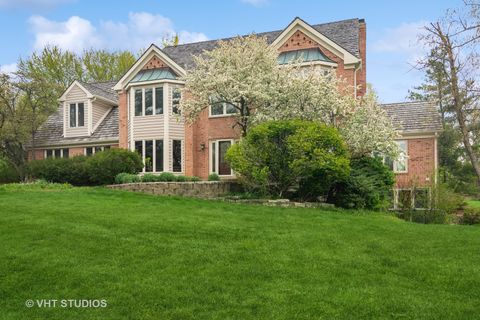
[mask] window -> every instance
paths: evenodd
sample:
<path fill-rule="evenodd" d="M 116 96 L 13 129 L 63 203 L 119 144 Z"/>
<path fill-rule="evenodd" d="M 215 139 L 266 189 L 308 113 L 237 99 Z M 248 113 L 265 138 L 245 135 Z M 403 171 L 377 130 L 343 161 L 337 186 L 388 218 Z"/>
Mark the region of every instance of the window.
<path fill-rule="evenodd" d="M 145 115 L 152 115 L 153 113 L 153 95 L 151 87 L 150 89 L 145 89 Z"/>
<path fill-rule="evenodd" d="M 45 150 L 45 158 L 68 158 L 69 156 L 69 149 L 65 148 L 63 149 L 49 149 Z"/>
<path fill-rule="evenodd" d="M 84 103 L 72 103 L 71 105 L 70 103 L 69 116 L 69 121 L 70 127 L 83 127 L 84 125 Z"/>
<path fill-rule="evenodd" d="M 403 173 L 408 171 L 408 148 L 407 141 L 403 140 L 401 141 L 396 141 L 399 148 L 399 156 L 397 160 L 393 161 L 393 171 L 399 173 Z"/>
<path fill-rule="evenodd" d="M 163 87 L 158 87 L 154 88 L 150 88 L 136 89 L 134 94 L 135 104 L 135 116 L 148 116 L 156 114 L 163 114 Z"/>
<path fill-rule="evenodd" d="M 173 140 L 172 145 L 172 166 L 173 172 L 182 172 L 182 141 L 180 140 Z"/>
<path fill-rule="evenodd" d="M 408 209 L 425 209 L 430 208 L 430 189 L 426 188 L 415 188 L 413 189 L 400 189 L 396 190 L 396 203 L 395 208 L 403 210 Z"/>
<path fill-rule="evenodd" d="M 234 114 L 238 112 L 237 108 L 233 104 L 225 102 L 220 102 L 215 99 L 211 99 L 210 114 L 211 117 L 229 115 Z"/>
<path fill-rule="evenodd" d="M 141 116 L 142 114 L 142 101 L 143 99 L 142 94 L 142 90 L 135 90 L 135 116 Z"/>
<path fill-rule="evenodd" d="M 181 90 L 178 88 L 173 88 L 172 91 L 172 113 L 176 114 L 180 114 L 181 113 L 180 106 L 181 94 Z"/>
<path fill-rule="evenodd" d="M 135 142 L 135 151 L 139 154 L 142 159 L 144 166 L 143 172 L 161 172 L 164 170 L 163 159 L 163 140 L 140 140 Z"/>
<path fill-rule="evenodd" d="M 96 146 L 92 147 L 86 147 L 84 151 L 84 153 L 86 156 L 90 156 L 98 152 L 104 151 L 110 149 L 110 146 Z"/>
<path fill-rule="evenodd" d="M 226 153 L 232 144 L 234 140 L 219 140 L 217 141 L 212 141 L 210 145 L 210 153 L 211 173 L 216 173 L 221 176 L 223 175 L 226 176 L 232 175 L 232 170 L 225 158 Z"/>
<path fill-rule="evenodd" d="M 155 89 L 155 114 L 163 114 L 163 87 L 158 87 L 156 88 Z"/>

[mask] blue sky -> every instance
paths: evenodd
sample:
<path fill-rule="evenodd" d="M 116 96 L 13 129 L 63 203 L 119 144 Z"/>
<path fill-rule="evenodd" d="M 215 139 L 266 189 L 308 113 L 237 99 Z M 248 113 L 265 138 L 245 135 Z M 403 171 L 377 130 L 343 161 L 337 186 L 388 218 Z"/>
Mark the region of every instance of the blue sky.
<path fill-rule="evenodd" d="M 126 49 L 136 52 L 154 42 L 158 42 L 165 36 L 178 33 L 182 42 L 199 41 L 250 33 L 283 29 L 297 15 L 309 23 L 314 24 L 352 18 L 365 18 L 367 25 L 367 81 L 373 85 L 383 103 L 404 100 L 410 88 L 421 83 L 421 73 L 412 69 L 411 65 L 423 52 L 422 46 L 416 43 L 417 34 L 421 31 L 422 25 L 443 15 L 446 9 L 461 6 L 461 0 L 411 1 L 358 1 L 250 0 L 201 1 L 172 1 L 138 0 L 133 1 L 39 0 L 0 0 L 0 38 L 3 45 L 0 51 L 0 68 L 4 71 L 13 71 L 18 58 L 27 56 L 47 43 L 54 43 L 64 48 L 80 52 L 85 48 Z"/>

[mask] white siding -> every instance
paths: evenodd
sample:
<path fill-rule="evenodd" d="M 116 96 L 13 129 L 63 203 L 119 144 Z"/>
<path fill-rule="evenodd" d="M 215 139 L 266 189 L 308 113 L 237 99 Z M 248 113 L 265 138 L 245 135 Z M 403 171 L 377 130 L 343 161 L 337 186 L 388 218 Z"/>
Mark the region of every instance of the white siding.
<path fill-rule="evenodd" d="M 64 108 L 64 115 L 65 137 L 89 136 L 88 127 L 88 101 L 87 94 L 79 87 L 76 84 L 70 91 L 66 97 Z M 84 126 L 71 128 L 70 125 L 70 103 L 84 103 Z"/>
<path fill-rule="evenodd" d="M 105 115 L 109 112 L 112 106 L 109 104 L 104 102 L 97 99 L 93 101 L 92 106 L 92 112 L 93 128 L 97 128 L 95 127 L 98 126 L 100 120 L 102 120 Z"/>
<path fill-rule="evenodd" d="M 134 140 L 140 140 L 154 138 L 163 138 L 164 132 L 164 115 L 150 115 L 148 116 L 133 116 L 133 130 Z"/>

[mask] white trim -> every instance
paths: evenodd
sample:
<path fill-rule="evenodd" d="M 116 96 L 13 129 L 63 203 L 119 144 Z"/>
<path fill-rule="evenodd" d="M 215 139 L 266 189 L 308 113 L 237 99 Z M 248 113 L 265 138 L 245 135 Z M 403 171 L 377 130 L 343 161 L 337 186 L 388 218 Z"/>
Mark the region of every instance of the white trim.
<path fill-rule="evenodd" d="M 128 83 L 125 89 L 128 89 L 133 87 L 137 87 L 153 85 L 170 83 L 184 85 L 185 83 L 184 81 L 168 79 L 163 79 L 161 80 L 149 81 L 145 81 L 132 83 Z"/>
<path fill-rule="evenodd" d="M 239 111 L 238 109 L 234 109 L 237 111 L 234 113 L 228 113 L 226 112 L 227 102 L 222 102 L 223 112 L 222 114 L 214 115 L 211 113 L 213 105 L 211 102 L 208 108 L 209 118 L 216 118 L 229 117 L 238 115 Z"/>
<path fill-rule="evenodd" d="M 156 45 L 152 44 L 145 52 L 126 73 L 117 83 L 113 88 L 113 90 L 118 91 L 122 90 L 128 83 L 141 69 L 154 55 L 158 55 L 162 61 L 166 63 L 170 67 L 178 74 L 182 76 L 186 75 L 186 71 L 170 58 L 159 48 Z"/>
<path fill-rule="evenodd" d="M 163 102 L 164 102 L 164 131 L 163 135 L 164 145 L 164 171 L 174 172 L 170 166 L 170 121 L 171 107 L 169 103 L 170 86 L 167 82 L 164 86 Z"/>
<path fill-rule="evenodd" d="M 284 42 L 285 40 L 290 38 L 297 30 L 299 30 L 330 51 L 339 57 L 343 60 L 345 65 L 361 63 L 361 59 L 358 58 L 319 32 L 299 18 L 295 18 L 289 25 L 287 28 L 283 30 L 279 36 L 275 39 L 271 45 L 278 50 Z"/>
<path fill-rule="evenodd" d="M 434 181 L 435 185 L 437 184 L 438 180 L 438 139 L 437 134 L 435 134 L 434 143 Z"/>
<path fill-rule="evenodd" d="M 90 123 L 89 107 L 89 103 L 90 99 L 86 101 L 68 102 L 67 104 L 67 108 L 68 114 L 66 118 L 67 121 L 68 119 L 68 128 L 85 128 L 85 116 L 86 114 L 87 118 L 88 123 L 87 124 L 88 130 L 90 130 Z M 71 105 L 75 105 L 75 126 L 72 127 L 70 123 L 70 111 Z M 79 104 L 83 104 L 83 110 L 84 108 L 83 115 L 83 125 L 81 126 L 79 125 L 78 106 Z M 92 133 L 89 131 L 88 135 Z"/>
<path fill-rule="evenodd" d="M 216 139 L 214 140 L 210 140 L 209 143 L 209 174 L 215 173 L 216 174 L 220 177 L 235 177 L 235 175 L 232 169 L 231 167 L 230 169 L 230 174 L 226 175 L 220 175 L 219 170 L 219 142 L 230 142 L 230 146 L 231 146 L 235 143 L 235 139 Z M 212 157 L 213 144 L 215 144 L 215 168 L 213 168 L 213 155 Z M 215 172 L 212 170 L 215 169 Z"/>
<path fill-rule="evenodd" d="M 88 132 L 90 136 L 93 132 L 93 106 L 92 99 L 88 99 L 87 102 L 87 106 L 88 128 Z M 85 119 L 85 116 L 84 117 Z"/>
<path fill-rule="evenodd" d="M 44 149 L 44 159 L 47 159 L 47 150 L 53 151 L 52 152 L 52 156 L 50 157 L 54 159 L 58 157 L 55 156 L 55 150 L 60 150 L 60 157 L 58 158 L 64 158 L 64 149 L 68 149 L 70 148 L 62 147 L 64 148 L 60 148 L 56 147 L 58 148 L 48 148 Z"/>
<path fill-rule="evenodd" d="M 66 90 L 58 100 L 58 101 L 62 102 L 66 101 L 66 97 L 70 91 L 75 87 L 73 86 L 78 86 L 87 96 L 87 98 L 92 98 L 95 96 L 91 93 L 83 86 L 76 80 L 72 82 L 72 83 Z"/>

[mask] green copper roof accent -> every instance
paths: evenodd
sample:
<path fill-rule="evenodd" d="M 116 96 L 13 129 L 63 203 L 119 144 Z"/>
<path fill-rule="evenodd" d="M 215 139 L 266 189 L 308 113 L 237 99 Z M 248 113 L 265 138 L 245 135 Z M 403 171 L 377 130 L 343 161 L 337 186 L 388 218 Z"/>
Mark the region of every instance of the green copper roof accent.
<path fill-rule="evenodd" d="M 177 77 L 170 69 L 164 68 L 160 68 L 162 69 L 148 69 L 139 71 L 135 76 L 130 82 L 130 83 L 137 82 L 141 82 L 158 80 L 169 79 L 173 79 L 171 80 L 177 79 Z"/>
<path fill-rule="evenodd" d="M 285 64 L 293 62 L 297 60 L 301 62 L 309 62 L 320 61 L 334 63 L 334 62 L 322 53 L 319 48 L 309 48 L 311 49 L 306 49 L 291 51 L 284 52 L 280 53 L 277 59 L 278 64 Z"/>

